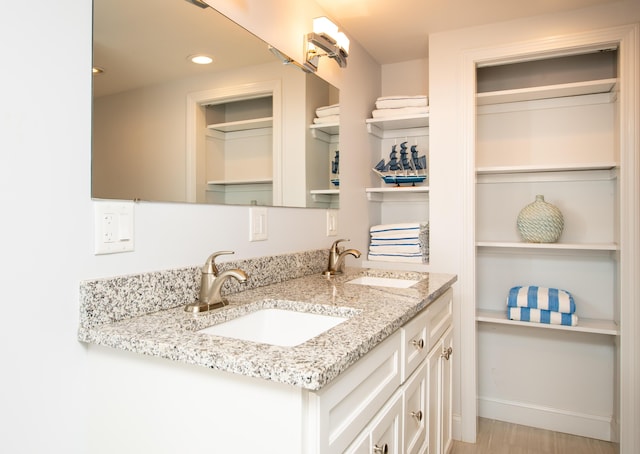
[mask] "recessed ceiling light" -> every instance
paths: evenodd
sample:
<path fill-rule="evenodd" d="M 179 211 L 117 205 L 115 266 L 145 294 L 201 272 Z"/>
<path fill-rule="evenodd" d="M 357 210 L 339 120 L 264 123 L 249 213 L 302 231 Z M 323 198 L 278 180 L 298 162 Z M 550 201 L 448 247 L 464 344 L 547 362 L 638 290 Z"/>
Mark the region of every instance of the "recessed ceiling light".
<path fill-rule="evenodd" d="M 213 63 L 213 58 L 207 55 L 199 54 L 195 55 L 192 55 L 187 58 L 194 63 L 202 65 L 209 64 Z"/>
<path fill-rule="evenodd" d="M 95 75 L 101 74 L 104 73 L 104 69 L 96 66 L 92 67 L 92 74 Z"/>

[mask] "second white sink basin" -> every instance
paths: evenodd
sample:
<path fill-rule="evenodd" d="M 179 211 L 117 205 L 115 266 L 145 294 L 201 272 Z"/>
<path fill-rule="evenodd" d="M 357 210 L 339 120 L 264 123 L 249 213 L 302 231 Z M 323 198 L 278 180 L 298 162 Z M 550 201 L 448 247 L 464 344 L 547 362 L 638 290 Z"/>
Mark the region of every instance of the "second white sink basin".
<path fill-rule="evenodd" d="M 348 318 L 279 309 L 262 309 L 243 316 L 200 330 L 200 333 L 210 334 L 237 339 L 288 347 L 298 345 L 314 337 L 341 323 Z"/>
<path fill-rule="evenodd" d="M 404 279 L 390 278 L 370 276 L 364 276 L 345 282 L 348 284 L 355 284 L 375 286 L 389 287 L 398 288 L 408 288 L 420 281 L 416 280 Z"/>

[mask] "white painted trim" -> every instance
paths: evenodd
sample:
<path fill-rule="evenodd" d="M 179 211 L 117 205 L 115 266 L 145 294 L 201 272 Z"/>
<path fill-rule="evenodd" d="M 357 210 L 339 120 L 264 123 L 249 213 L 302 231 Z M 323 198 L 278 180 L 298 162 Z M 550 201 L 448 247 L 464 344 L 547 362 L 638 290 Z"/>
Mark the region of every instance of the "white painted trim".
<path fill-rule="evenodd" d="M 282 129 L 281 125 L 282 113 L 282 92 L 280 80 L 273 80 L 207 90 L 187 94 L 186 106 L 186 201 L 191 202 L 196 202 L 196 132 L 197 128 L 196 121 L 196 109 L 202 104 L 215 101 L 219 103 L 236 99 L 249 99 L 252 95 L 267 94 L 272 94 L 273 123 L 272 128 L 273 138 L 273 206 L 282 205 Z"/>
<path fill-rule="evenodd" d="M 612 426 L 612 418 L 609 416 L 595 415 L 570 411 L 528 403 L 483 397 L 478 397 L 479 416 L 486 418 L 510 422 L 523 425 L 608 441 L 612 440 L 611 430 Z"/>
<path fill-rule="evenodd" d="M 462 185 L 464 206 L 463 219 L 462 275 L 458 285 L 463 303 L 460 322 L 462 359 L 461 368 L 461 395 L 462 409 L 461 440 L 475 441 L 476 421 L 476 396 L 477 376 L 468 371 L 475 370 L 476 363 L 475 308 L 468 307 L 475 303 L 475 171 L 474 167 L 476 102 L 475 97 L 475 66 L 528 60 L 560 55 L 576 54 L 582 50 L 619 45 L 620 159 L 621 163 L 620 184 L 620 241 L 621 247 L 620 268 L 621 290 L 619 369 L 620 373 L 618 394 L 619 420 L 614 416 L 609 427 L 619 427 L 620 438 L 620 452 L 625 454 L 640 452 L 640 409 L 637 404 L 640 399 L 640 311 L 638 304 L 640 297 L 640 143 L 638 128 L 640 120 L 640 60 L 638 56 L 640 49 L 640 25 L 634 24 L 568 35 L 469 50 L 461 55 L 462 75 L 458 104 L 462 117 L 461 131 L 463 135 L 464 159 Z"/>
<path fill-rule="evenodd" d="M 620 225 L 620 277 L 621 281 L 620 336 L 619 418 L 620 452 L 624 454 L 640 452 L 640 408 L 638 404 L 640 400 L 640 309 L 638 305 L 640 301 L 640 133 L 637 128 L 640 122 L 640 24 L 621 29 L 619 56 L 620 120 L 620 210 L 621 214 Z"/>

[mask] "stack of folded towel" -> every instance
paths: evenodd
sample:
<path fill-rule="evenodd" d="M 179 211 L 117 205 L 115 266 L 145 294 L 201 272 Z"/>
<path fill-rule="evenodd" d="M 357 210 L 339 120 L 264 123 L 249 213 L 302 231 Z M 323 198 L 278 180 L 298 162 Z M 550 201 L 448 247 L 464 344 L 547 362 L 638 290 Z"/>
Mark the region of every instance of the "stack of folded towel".
<path fill-rule="evenodd" d="M 575 314 L 575 305 L 574 298 L 568 291 L 554 288 L 549 288 L 534 286 L 518 286 L 510 289 L 507 301 L 508 318 L 514 320 L 573 326 L 578 325 L 578 318 Z"/>
<path fill-rule="evenodd" d="M 428 235 L 428 223 L 400 223 L 398 224 L 387 224 L 372 226 L 370 229 L 370 244 L 369 248 L 368 259 L 374 261 L 387 261 L 417 263 L 422 263 L 426 261 L 428 257 L 428 238 L 425 242 L 425 235 Z"/>
<path fill-rule="evenodd" d="M 314 118 L 314 124 L 320 124 L 339 123 L 339 110 L 340 112 L 339 104 L 334 104 L 332 105 L 320 107 L 316 109 L 316 118 Z"/>
<path fill-rule="evenodd" d="M 424 95 L 418 95 L 416 96 L 395 96 L 379 97 L 376 101 L 376 108 L 372 113 L 372 118 L 379 118 L 410 115 L 429 113 L 428 102 L 428 97 Z"/>

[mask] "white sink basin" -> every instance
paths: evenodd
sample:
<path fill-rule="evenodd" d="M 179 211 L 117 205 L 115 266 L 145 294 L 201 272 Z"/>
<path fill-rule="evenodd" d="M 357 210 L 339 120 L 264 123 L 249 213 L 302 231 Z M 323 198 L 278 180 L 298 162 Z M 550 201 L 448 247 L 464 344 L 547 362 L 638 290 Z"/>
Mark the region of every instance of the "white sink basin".
<path fill-rule="evenodd" d="M 404 279 L 389 278 L 369 276 L 364 276 L 345 282 L 348 284 L 357 284 L 362 285 L 377 286 L 399 288 L 408 288 L 420 281 L 416 280 Z"/>
<path fill-rule="evenodd" d="M 348 319 L 341 317 L 278 309 L 262 309 L 243 316 L 200 330 L 200 333 L 210 334 L 237 339 L 288 347 L 299 345 Z"/>

